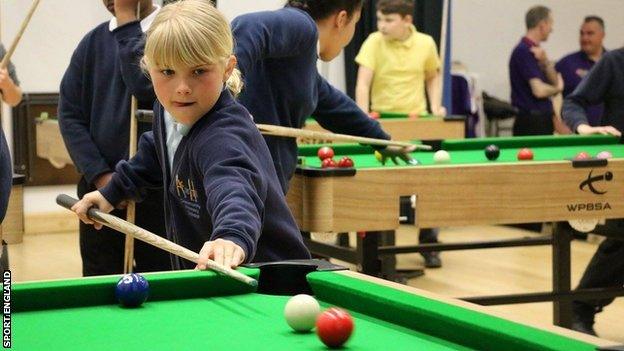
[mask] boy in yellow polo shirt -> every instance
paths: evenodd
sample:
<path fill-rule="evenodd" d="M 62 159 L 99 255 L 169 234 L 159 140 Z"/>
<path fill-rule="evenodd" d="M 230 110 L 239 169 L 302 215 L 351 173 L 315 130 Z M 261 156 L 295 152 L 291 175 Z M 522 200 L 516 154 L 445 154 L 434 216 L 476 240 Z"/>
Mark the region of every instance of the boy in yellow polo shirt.
<path fill-rule="evenodd" d="M 379 0 L 377 4 L 377 19 L 378 31 L 370 35 L 363 44 L 355 60 L 359 65 L 356 89 L 356 101 L 359 107 L 365 111 L 401 113 L 417 116 L 427 112 L 426 90 L 429 97 L 429 106 L 433 115 L 446 116 L 446 110 L 441 104 L 441 87 L 440 60 L 435 42 L 431 36 L 418 32 L 413 24 L 414 0 Z M 438 241 L 437 229 L 420 229 L 419 239 L 420 243 L 434 243 Z M 438 252 L 423 253 L 426 268 L 437 268 L 442 266 Z"/>
<path fill-rule="evenodd" d="M 431 36 L 418 32 L 413 24 L 414 0 L 379 0 L 377 4 L 377 19 L 378 31 L 370 35 L 363 44 L 355 60 L 360 65 L 356 88 L 356 103 L 365 111 L 391 112 L 418 115 L 427 112 L 427 103 L 425 95 L 425 87 L 429 98 L 429 106 L 434 115 L 445 116 L 447 111 L 441 105 L 441 87 L 440 60 L 435 42 Z"/>

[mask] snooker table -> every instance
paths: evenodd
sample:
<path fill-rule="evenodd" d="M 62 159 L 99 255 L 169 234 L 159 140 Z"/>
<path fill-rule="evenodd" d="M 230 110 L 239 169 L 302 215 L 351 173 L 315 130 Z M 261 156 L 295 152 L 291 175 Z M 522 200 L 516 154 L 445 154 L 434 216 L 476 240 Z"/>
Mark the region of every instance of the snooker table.
<path fill-rule="evenodd" d="M 334 145 L 335 160 L 347 154 L 356 163 L 354 168 L 321 169 L 316 153 L 320 145 L 299 146 L 300 162 L 287 195 L 289 205 L 311 252 L 357 264 L 361 272 L 381 276 L 381 257 L 400 253 L 533 245 L 553 245 L 553 291 L 543 293 L 473 298 L 469 301 L 486 304 L 554 301 L 554 318 L 557 325 L 567 326 L 571 325 L 570 301 L 576 292 L 579 299 L 583 292 L 570 290 L 570 248 L 571 232 L 562 225 L 556 225 L 552 237 L 515 240 L 506 242 L 475 244 L 429 244 L 407 247 L 380 246 L 379 235 L 369 235 L 372 231 L 394 231 L 399 225 L 400 197 L 412 197 L 416 226 L 423 228 L 491 224 L 507 224 L 533 222 L 555 222 L 573 220 L 597 220 L 624 218 L 624 176 L 624 145 L 615 137 L 598 135 L 592 136 L 571 135 L 445 140 L 440 145 L 450 153 L 451 161 L 447 164 L 433 164 L 433 152 L 416 151 L 412 155 L 421 165 L 381 165 L 375 158 L 370 147 L 350 144 Z M 308 232 L 351 232 L 370 232 L 358 236 L 355 249 L 311 240 Z M 612 159 L 575 161 L 569 160 L 582 150 L 593 155 L 608 149 L 613 155 Z M 518 148 L 531 147 L 536 157 L 531 161 L 517 161 L 516 156 Z M 488 161 L 483 149 L 490 144 L 497 144 L 501 151 L 498 160 Z M 624 296 L 624 289 L 616 288 L 603 293 L 611 296 Z"/>
<path fill-rule="evenodd" d="M 12 286 L 12 347 L 21 350 L 63 350 L 67 349 L 110 350 L 313 350 L 326 349 L 314 333 L 295 333 L 287 325 L 283 316 L 284 305 L 291 295 L 302 292 L 314 294 L 322 307 L 337 306 L 347 309 L 354 318 L 355 329 L 345 348 L 355 350 L 541 350 L 582 351 L 615 349 L 616 343 L 557 328 L 542 329 L 483 312 L 481 307 L 348 271 L 318 271 L 314 266 L 283 263 L 240 269 L 243 273 L 259 279 L 258 290 L 223 276 L 208 271 L 184 271 L 144 274 L 150 284 L 151 294 L 146 303 L 136 309 L 120 307 L 115 301 L 113 291 L 119 276 L 110 276 L 39 282 L 17 283 Z"/>
<path fill-rule="evenodd" d="M 457 138 L 464 138 L 465 134 L 465 116 L 455 115 L 451 115 L 444 117 L 429 115 L 423 115 L 416 118 L 408 118 L 407 114 L 389 113 L 380 113 L 379 121 L 384 131 L 391 135 L 394 140 L 412 140 L 416 139 L 423 140 L 435 140 Z M 317 123 L 313 118 L 308 118 L 303 129 L 324 132 L 328 132 Z"/>

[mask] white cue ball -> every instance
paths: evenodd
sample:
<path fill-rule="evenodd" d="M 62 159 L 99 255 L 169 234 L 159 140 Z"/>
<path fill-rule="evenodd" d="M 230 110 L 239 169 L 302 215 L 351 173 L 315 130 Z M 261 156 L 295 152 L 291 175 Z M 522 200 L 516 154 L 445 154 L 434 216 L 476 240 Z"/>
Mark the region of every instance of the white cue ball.
<path fill-rule="evenodd" d="M 447 163 L 451 162 L 450 161 L 450 155 L 447 151 L 443 150 L 436 151 L 433 157 L 434 162 L 438 164 Z"/>
<path fill-rule="evenodd" d="M 300 294 L 294 296 L 289 299 L 285 306 L 284 313 L 287 324 L 293 329 L 298 332 L 309 332 L 315 325 L 317 317 L 320 313 L 320 305 L 314 297 L 304 294 Z"/>

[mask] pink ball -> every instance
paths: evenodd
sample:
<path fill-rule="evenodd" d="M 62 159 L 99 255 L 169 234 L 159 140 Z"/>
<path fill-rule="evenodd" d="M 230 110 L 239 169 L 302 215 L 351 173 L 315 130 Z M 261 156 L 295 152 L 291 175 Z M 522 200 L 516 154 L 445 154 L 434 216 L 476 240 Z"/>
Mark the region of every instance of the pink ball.
<path fill-rule="evenodd" d="M 608 151 L 603 151 L 599 153 L 595 156 L 599 159 L 609 159 L 613 157 L 613 155 Z"/>

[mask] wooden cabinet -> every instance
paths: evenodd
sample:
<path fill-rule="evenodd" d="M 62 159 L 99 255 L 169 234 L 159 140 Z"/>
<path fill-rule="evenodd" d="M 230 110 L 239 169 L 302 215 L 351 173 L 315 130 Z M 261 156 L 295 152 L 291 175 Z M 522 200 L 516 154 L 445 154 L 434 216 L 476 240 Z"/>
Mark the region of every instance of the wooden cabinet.
<path fill-rule="evenodd" d="M 53 119 L 57 114 L 59 93 L 25 93 L 22 102 L 13 109 L 13 128 L 14 172 L 27 176 L 25 185 L 49 185 L 72 184 L 77 183 L 80 177 L 71 163 L 60 162 L 58 158 L 51 161 L 37 155 L 37 146 L 39 143 L 40 155 L 45 155 L 50 152 L 64 148 L 60 135 L 54 127 L 56 121 L 50 121 L 42 128 L 37 128 L 37 121 L 42 113 L 46 113 Z M 38 130 L 42 134 L 38 136 Z M 62 166 L 58 168 L 53 165 Z"/>

